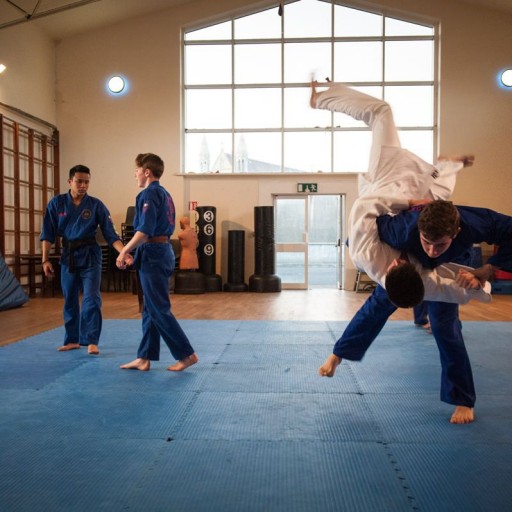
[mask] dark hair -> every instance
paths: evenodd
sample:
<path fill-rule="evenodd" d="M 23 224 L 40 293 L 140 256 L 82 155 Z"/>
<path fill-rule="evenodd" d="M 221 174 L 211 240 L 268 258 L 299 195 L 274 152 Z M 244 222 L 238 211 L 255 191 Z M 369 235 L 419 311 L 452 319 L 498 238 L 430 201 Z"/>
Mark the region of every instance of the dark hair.
<path fill-rule="evenodd" d="M 427 204 L 422 210 L 418 218 L 418 229 L 428 240 L 433 241 L 440 240 L 446 236 L 453 237 L 457 234 L 460 222 L 460 217 L 457 209 L 451 201 L 436 200 Z"/>
<path fill-rule="evenodd" d="M 143 159 L 147 154 L 148 153 L 141 153 L 137 155 L 135 159 L 135 163 L 137 167 L 142 167 L 142 163 Z"/>
<path fill-rule="evenodd" d="M 424 294 L 424 285 L 421 277 L 415 266 L 410 263 L 402 263 L 393 268 L 387 273 L 385 281 L 385 287 L 391 302 L 396 306 L 402 308 L 409 308 L 417 305 L 423 300 Z"/>
<path fill-rule="evenodd" d="M 76 173 L 80 173 L 91 174 L 89 168 L 83 165 L 76 165 L 70 169 L 69 172 L 69 179 L 72 179 Z"/>
<path fill-rule="evenodd" d="M 160 178 L 164 171 L 164 163 L 162 159 L 157 155 L 150 153 L 146 153 L 137 155 L 136 160 L 136 165 L 139 167 L 150 170 L 155 178 Z"/>

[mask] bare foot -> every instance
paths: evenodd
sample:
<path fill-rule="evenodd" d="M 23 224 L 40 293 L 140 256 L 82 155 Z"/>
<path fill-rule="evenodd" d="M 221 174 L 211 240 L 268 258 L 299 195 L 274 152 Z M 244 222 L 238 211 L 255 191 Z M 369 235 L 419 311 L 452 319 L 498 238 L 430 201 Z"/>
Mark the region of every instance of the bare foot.
<path fill-rule="evenodd" d="M 430 323 L 426 323 L 428 324 L 415 324 L 415 326 L 419 328 L 423 328 L 428 334 L 432 334 Z"/>
<path fill-rule="evenodd" d="M 194 352 L 193 354 L 189 356 L 182 360 L 181 360 L 167 368 L 169 372 L 170 371 L 175 371 L 177 372 L 182 371 L 198 362 L 198 357 Z"/>
<path fill-rule="evenodd" d="M 470 423 L 474 421 L 474 409 L 469 407 L 463 406 L 456 406 L 449 423 L 456 424 L 465 424 Z"/>
<path fill-rule="evenodd" d="M 330 354 L 324 363 L 319 369 L 318 372 L 320 376 L 332 377 L 335 373 L 337 367 L 341 362 L 343 360 L 334 354 Z"/>
<path fill-rule="evenodd" d="M 93 355 L 97 355 L 99 354 L 99 350 L 97 346 L 98 345 L 93 344 L 89 344 L 88 347 L 88 354 Z"/>
<path fill-rule="evenodd" d="M 143 371 L 149 371 L 150 369 L 150 360 L 148 359 L 137 358 L 129 363 L 120 366 L 121 369 L 133 369 Z"/>
<path fill-rule="evenodd" d="M 58 348 L 57 350 L 60 351 L 68 351 L 78 349 L 80 348 L 80 345 L 77 343 L 69 343 Z"/>

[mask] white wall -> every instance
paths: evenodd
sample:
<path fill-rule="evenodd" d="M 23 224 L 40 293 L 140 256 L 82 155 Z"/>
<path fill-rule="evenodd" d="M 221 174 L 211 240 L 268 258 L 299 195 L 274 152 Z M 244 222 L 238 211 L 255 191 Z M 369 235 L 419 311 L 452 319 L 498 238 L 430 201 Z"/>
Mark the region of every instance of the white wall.
<path fill-rule="evenodd" d="M 32 24 L 26 23 L 0 30 L 0 62 L 8 67 L 0 76 L 0 102 L 23 111 L 54 125 L 56 124 L 55 86 L 55 46 L 53 42 Z M 11 112 L 0 107 L 1 111 L 8 117 L 17 120 Z"/>
<path fill-rule="evenodd" d="M 271 204 L 273 193 L 293 192 L 297 181 L 306 181 L 300 176 L 269 177 L 179 176 L 181 161 L 180 147 L 181 105 L 180 72 L 182 26 L 192 26 L 197 20 L 216 19 L 224 12 L 265 5 L 268 1 L 256 4 L 250 0 L 198 0 L 169 10 L 61 41 L 56 47 L 56 121 L 61 133 L 62 184 L 65 189 L 66 170 L 77 162 L 90 166 L 93 174 L 90 192 L 106 201 L 118 227 L 124 218 L 127 205 L 133 204 L 137 191 L 133 177 L 133 160 L 136 153 L 150 151 L 160 154 L 167 164 L 162 183 L 171 191 L 176 203 L 178 215 L 187 213 L 188 200 L 218 207 L 217 225 L 223 236 L 217 240 L 218 268 L 226 278 L 225 248 L 228 229 L 253 229 L 253 206 Z M 455 0 L 381 0 L 374 3 L 386 6 L 390 13 L 398 11 L 414 13 L 441 23 L 440 92 L 439 152 L 449 154 L 471 152 L 476 154 L 476 165 L 460 175 L 454 197 L 457 203 L 489 207 L 512 215 L 512 202 L 509 198 L 509 166 L 512 161 L 512 145 L 509 141 L 512 115 L 512 92 L 499 89 L 495 80 L 497 71 L 512 64 L 512 16 L 487 10 Z M 26 26 L 22 25 L 0 32 L 0 48 L 8 41 L 15 41 L 24 51 L 19 53 L 23 72 L 15 86 L 7 87 L 0 77 L 0 100 L 17 106 L 52 121 L 51 97 L 53 92 L 45 71 L 53 66 L 53 58 L 45 42 L 36 50 L 40 37 L 31 33 L 25 42 Z M 334 177 L 314 175 L 322 193 L 346 193 L 349 209 L 355 196 L 355 176 Z M 119 72 L 130 78 L 130 95 L 111 99 L 105 92 L 104 87 L 107 76 Z M 40 55 L 45 70 L 44 80 L 35 80 L 31 68 L 40 68 L 42 64 L 30 63 L 34 52 Z M 246 275 L 253 273 L 252 260 L 246 263 Z M 353 268 L 346 285 L 351 288 Z M 251 253 L 251 246 L 246 244 L 246 255 Z M 46 92 L 41 99 L 41 87 Z"/>

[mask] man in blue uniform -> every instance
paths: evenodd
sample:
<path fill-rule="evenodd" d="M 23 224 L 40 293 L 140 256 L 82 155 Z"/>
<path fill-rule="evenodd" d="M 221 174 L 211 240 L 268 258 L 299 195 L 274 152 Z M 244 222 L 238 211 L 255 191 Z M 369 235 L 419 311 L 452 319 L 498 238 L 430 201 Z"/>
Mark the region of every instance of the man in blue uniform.
<path fill-rule="evenodd" d="M 104 237 L 109 244 L 114 246 L 118 252 L 122 250 L 123 245 L 114 228 L 108 209 L 100 200 L 87 194 L 90 181 L 90 169 L 80 164 L 70 169 L 68 182 L 70 189 L 68 193 L 55 196 L 48 204 L 44 218 L 40 239 L 42 243 L 42 259 L 43 271 L 47 277 L 53 276 L 54 270 L 49 258 L 51 247 L 58 237 L 62 237 L 63 251 L 61 258 L 61 284 L 64 297 L 64 308 L 63 312 L 65 327 L 64 344 L 57 350 L 62 351 L 77 349 L 81 346 L 87 346 L 89 354 L 99 354 L 98 346 L 102 327 L 101 298 L 100 290 L 101 280 L 101 250 L 96 240 L 97 227 L 100 227 Z M 80 309 L 80 292 L 83 292 L 82 305 Z"/>
<path fill-rule="evenodd" d="M 454 205 L 448 201 L 437 200 L 427 203 L 421 211 L 405 211 L 394 217 L 384 216 L 378 218 L 377 223 L 381 240 L 400 250 L 404 250 L 417 257 L 425 268 L 434 268 L 448 261 L 466 264 L 470 263 L 473 244 L 485 242 L 499 246 L 498 251 L 480 268 L 473 272 L 481 281 L 491 279 L 495 269 L 512 270 L 512 217 L 494 211 L 489 209 Z M 452 422 L 465 423 L 473 421 L 474 417 L 473 409 L 476 396 L 473 381 L 471 367 L 463 339 L 457 304 L 451 304 L 440 302 L 430 302 L 428 307 L 431 329 L 439 348 L 443 370 L 442 379 L 441 400 L 458 405 Z"/>
<path fill-rule="evenodd" d="M 198 362 L 198 358 L 185 334 L 171 311 L 169 292 L 169 280 L 175 265 L 175 256 L 169 239 L 175 229 L 175 207 L 170 194 L 160 185 L 159 180 L 164 170 L 164 162 L 156 154 L 146 153 L 137 155 L 135 176 L 138 186 L 143 189 L 136 198 L 136 211 L 134 221 L 135 234 L 120 253 L 117 260 L 117 265 L 120 269 L 132 264 L 138 269 L 144 298 L 144 304 L 142 316 L 142 337 L 135 360 L 121 366 L 121 368 L 148 371 L 150 367 L 150 361 L 158 361 L 160 353 L 160 337 L 163 338 L 177 362 L 169 367 L 168 371 L 181 371 Z M 135 259 L 130 253 L 136 248 Z"/>

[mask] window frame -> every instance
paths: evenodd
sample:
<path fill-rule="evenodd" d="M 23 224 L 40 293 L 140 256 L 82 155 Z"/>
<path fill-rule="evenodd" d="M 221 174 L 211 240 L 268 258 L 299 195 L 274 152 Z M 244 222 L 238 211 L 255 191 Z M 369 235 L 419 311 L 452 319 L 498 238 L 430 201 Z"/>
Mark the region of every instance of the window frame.
<path fill-rule="evenodd" d="M 331 5 L 331 37 L 284 38 L 284 14 L 281 18 L 281 38 L 243 39 L 235 39 L 235 23 L 237 19 L 273 9 L 278 9 L 280 2 L 261 8 L 224 15 L 217 20 L 184 28 L 182 35 L 182 86 L 181 91 L 182 119 L 180 132 L 182 137 L 181 144 L 181 174 L 263 175 L 304 174 L 311 175 L 313 171 L 295 171 L 286 169 L 284 140 L 287 133 L 330 133 L 330 169 L 321 171 L 327 175 L 338 174 L 348 174 L 354 172 L 365 172 L 360 170 L 334 170 L 336 133 L 345 132 L 370 131 L 367 127 L 345 127 L 335 126 L 332 113 L 330 127 L 285 127 L 285 103 L 284 98 L 286 89 L 309 87 L 309 82 L 284 82 L 285 63 L 284 57 L 286 43 L 329 43 L 331 47 L 331 77 L 334 76 L 335 44 L 342 42 L 382 42 L 382 77 L 377 81 L 344 82 L 347 86 L 358 87 L 381 87 L 383 100 L 386 100 L 386 87 L 399 87 L 424 86 L 432 88 L 432 124 L 426 125 L 403 126 L 397 125 L 399 132 L 432 131 L 432 154 L 429 160 L 433 163 L 438 153 L 439 43 L 439 22 L 409 13 L 398 12 L 385 8 L 370 8 L 356 1 L 321 0 Z M 386 43 L 396 41 L 410 42 L 419 41 L 430 41 L 432 45 L 433 57 L 432 56 L 433 75 L 431 80 L 391 81 L 385 80 L 386 68 Z M 235 91 L 254 88 L 279 88 L 281 95 L 281 126 L 274 128 L 235 128 Z M 279 83 L 234 83 L 235 56 L 235 50 L 238 45 L 279 44 L 281 49 L 281 79 Z M 205 45 L 231 45 L 231 84 L 186 84 L 186 46 Z M 188 90 L 208 90 L 231 90 L 231 128 L 227 129 L 194 128 L 188 129 L 186 125 L 187 113 L 186 96 Z M 246 133 L 279 133 L 281 140 L 280 170 L 268 172 L 238 171 L 235 168 L 237 136 Z M 186 153 L 187 145 L 186 140 L 188 134 L 228 134 L 231 142 L 231 171 L 227 172 L 191 170 L 187 170 Z M 364 36 L 334 37 L 334 18 L 335 6 L 340 6 L 382 16 L 382 36 Z M 418 35 L 390 36 L 386 35 L 386 22 L 388 18 L 429 27 L 432 31 L 432 35 Z M 188 33 L 222 23 L 230 23 L 231 39 L 222 39 L 187 40 Z M 286 13 L 286 5 L 298 0 L 289 0 L 284 2 L 284 8 Z"/>

